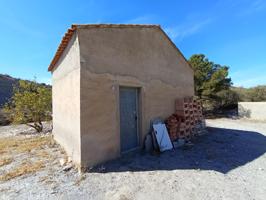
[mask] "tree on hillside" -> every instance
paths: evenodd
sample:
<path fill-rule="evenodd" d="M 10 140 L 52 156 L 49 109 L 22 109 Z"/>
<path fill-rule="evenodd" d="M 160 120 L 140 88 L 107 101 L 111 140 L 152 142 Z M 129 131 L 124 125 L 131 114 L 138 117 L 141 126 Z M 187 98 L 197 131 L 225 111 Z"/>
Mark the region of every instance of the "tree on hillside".
<path fill-rule="evenodd" d="M 51 98 L 51 88 L 47 87 L 43 85 L 38 85 L 35 81 L 33 82 L 28 81 L 20 80 L 18 85 L 14 89 L 14 93 L 12 97 L 10 102 L 5 105 L 4 110 L 9 115 L 12 122 L 15 123 L 24 123 L 33 128 L 38 132 L 42 132 L 43 126 L 42 121 L 49 120 L 51 119 L 51 111 L 52 107 Z"/>
<path fill-rule="evenodd" d="M 201 98 L 205 98 L 210 99 L 215 97 L 216 93 L 221 91 L 224 90 L 228 90 L 230 87 L 232 83 L 230 78 L 228 77 L 229 73 L 229 67 L 216 64 L 210 61 L 202 54 L 195 54 L 190 57 L 189 62 L 194 71 L 195 91 L 196 95 L 200 97 Z"/>

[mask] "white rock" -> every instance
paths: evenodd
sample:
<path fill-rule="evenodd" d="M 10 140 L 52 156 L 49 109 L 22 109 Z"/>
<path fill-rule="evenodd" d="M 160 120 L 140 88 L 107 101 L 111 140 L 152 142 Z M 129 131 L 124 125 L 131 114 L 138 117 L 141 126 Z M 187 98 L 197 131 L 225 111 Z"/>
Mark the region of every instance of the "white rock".
<path fill-rule="evenodd" d="M 64 167 L 63 166 L 63 171 L 66 172 L 71 170 L 73 166 L 72 165 L 68 165 Z"/>
<path fill-rule="evenodd" d="M 59 160 L 61 166 L 64 166 L 66 163 L 66 159 L 62 158 Z"/>
<path fill-rule="evenodd" d="M 69 156 L 68 155 L 67 161 L 68 163 L 72 162 L 72 158 Z"/>

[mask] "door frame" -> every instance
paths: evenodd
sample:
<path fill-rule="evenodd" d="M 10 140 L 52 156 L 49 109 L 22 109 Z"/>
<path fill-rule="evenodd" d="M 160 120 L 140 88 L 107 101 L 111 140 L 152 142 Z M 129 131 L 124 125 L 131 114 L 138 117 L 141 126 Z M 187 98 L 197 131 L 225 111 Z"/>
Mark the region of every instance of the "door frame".
<path fill-rule="evenodd" d="M 118 88 L 118 121 L 119 139 L 119 148 L 120 154 L 123 154 L 128 153 L 134 151 L 138 149 L 140 149 L 141 145 L 140 147 L 141 137 L 140 133 L 141 127 L 141 107 L 141 87 L 132 86 L 124 85 L 119 85 Z M 137 134 L 137 146 L 134 148 L 122 152 L 121 149 L 121 134 L 120 117 L 120 89 L 122 88 L 129 88 L 136 89 L 136 105 L 137 119 L 136 123 L 137 129 L 136 136 Z"/>

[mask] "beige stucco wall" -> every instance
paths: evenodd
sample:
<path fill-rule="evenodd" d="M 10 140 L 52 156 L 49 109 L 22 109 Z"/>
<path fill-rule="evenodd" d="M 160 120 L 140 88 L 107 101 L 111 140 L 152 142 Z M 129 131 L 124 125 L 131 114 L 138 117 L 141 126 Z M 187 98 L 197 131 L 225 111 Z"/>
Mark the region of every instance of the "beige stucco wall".
<path fill-rule="evenodd" d="M 75 163 L 80 164 L 81 159 L 80 142 L 80 65 L 79 48 L 78 37 L 74 35 L 68 45 L 52 73 L 53 113 L 53 133 L 55 138 L 63 147 L 72 158 Z"/>
<path fill-rule="evenodd" d="M 194 94 L 193 71 L 167 38 L 158 28 L 90 28 L 86 29 L 78 28 L 78 34 L 80 46 L 81 76 L 80 88 L 81 108 L 81 157 L 82 165 L 89 166 L 120 156 L 119 108 L 119 86 L 132 86 L 140 88 L 141 118 L 140 131 L 141 145 L 146 134 L 148 133 L 150 125 L 150 120 L 156 117 L 161 117 L 165 118 L 174 112 L 174 102 L 176 98 L 187 96 L 191 96 Z"/>
<path fill-rule="evenodd" d="M 266 121 L 266 102 L 239 102 L 238 105 L 238 113 L 240 117 L 244 117 L 249 119 L 258 120 Z"/>

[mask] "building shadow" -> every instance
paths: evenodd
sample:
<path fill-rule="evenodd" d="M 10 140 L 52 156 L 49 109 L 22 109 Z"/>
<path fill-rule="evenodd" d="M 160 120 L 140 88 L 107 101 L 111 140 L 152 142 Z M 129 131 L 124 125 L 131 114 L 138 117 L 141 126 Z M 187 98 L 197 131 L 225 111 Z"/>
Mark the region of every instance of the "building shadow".
<path fill-rule="evenodd" d="M 225 174 L 232 170 L 244 165 L 263 155 L 266 151 L 266 137 L 260 133 L 240 130 L 218 128 L 208 127 L 208 133 L 202 136 L 198 137 L 193 141 L 194 145 L 190 147 L 185 147 L 165 152 L 157 155 L 153 155 L 141 152 L 137 152 L 125 155 L 118 159 L 100 165 L 91 170 L 91 172 L 101 173 L 116 172 L 122 172 L 131 171 L 135 172 L 140 171 L 171 170 L 176 170 L 180 169 L 185 170 L 193 169 L 206 170 L 214 170 Z"/>

